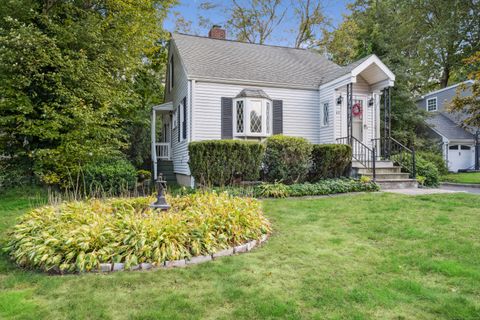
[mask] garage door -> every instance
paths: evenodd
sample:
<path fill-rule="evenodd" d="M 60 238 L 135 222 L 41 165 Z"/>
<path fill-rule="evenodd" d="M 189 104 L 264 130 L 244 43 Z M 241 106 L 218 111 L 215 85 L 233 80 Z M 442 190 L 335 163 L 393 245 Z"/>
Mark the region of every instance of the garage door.
<path fill-rule="evenodd" d="M 474 150 L 473 146 L 469 145 L 450 145 L 449 148 L 448 158 L 449 166 L 449 170 L 456 172 L 461 169 L 470 169 L 474 167 Z"/>

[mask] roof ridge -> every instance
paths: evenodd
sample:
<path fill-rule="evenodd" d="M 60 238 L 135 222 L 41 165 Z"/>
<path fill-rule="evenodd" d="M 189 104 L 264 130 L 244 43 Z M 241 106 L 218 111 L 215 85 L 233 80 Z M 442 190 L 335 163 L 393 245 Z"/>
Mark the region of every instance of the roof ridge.
<path fill-rule="evenodd" d="M 177 34 L 185 36 L 195 37 L 204 39 L 229 42 L 244 44 L 247 45 L 252 45 L 279 48 L 297 50 L 299 50 L 311 53 L 316 53 L 310 49 L 306 48 L 298 48 L 286 46 L 267 44 L 263 44 L 246 42 L 238 40 L 228 39 L 223 39 L 211 38 L 207 36 L 194 35 L 180 32 L 174 32 L 171 34 Z M 333 63 L 333 62 L 329 60 L 325 57 L 319 53 L 318 54 L 319 56 Z"/>

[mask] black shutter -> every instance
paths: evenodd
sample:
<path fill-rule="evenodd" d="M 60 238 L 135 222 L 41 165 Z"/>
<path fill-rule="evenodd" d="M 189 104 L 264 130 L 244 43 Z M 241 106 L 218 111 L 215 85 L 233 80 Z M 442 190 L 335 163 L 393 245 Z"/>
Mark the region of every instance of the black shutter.
<path fill-rule="evenodd" d="M 184 97 L 183 100 L 183 118 L 182 129 L 183 139 L 186 139 L 187 137 L 187 104 L 186 97 Z"/>
<path fill-rule="evenodd" d="M 181 125 L 181 116 L 180 114 L 182 110 L 181 109 L 179 105 L 177 108 L 177 141 L 180 142 L 180 138 L 181 130 L 180 131 Z"/>
<path fill-rule="evenodd" d="M 277 134 L 282 134 L 283 132 L 283 100 L 273 100 L 273 123 L 272 132 L 274 135 Z"/>
<path fill-rule="evenodd" d="M 233 126 L 232 122 L 233 110 L 232 112 L 233 104 L 233 100 L 232 98 L 228 98 L 222 97 L 221 100 L 221 139 L 232 139 L 233 137 Z"/>

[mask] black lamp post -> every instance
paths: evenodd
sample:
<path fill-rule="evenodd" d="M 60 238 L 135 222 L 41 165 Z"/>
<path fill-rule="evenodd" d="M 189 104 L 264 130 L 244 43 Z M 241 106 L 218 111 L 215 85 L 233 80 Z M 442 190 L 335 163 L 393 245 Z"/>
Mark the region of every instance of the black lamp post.
<path fill-rule="evenodd" d="M 156 181 L 155 180 L 157 191 L 157 198 L 156 202 L 151 204 L 150 206 L 154 209 L 159 209 L 162 211 L 167 211 L 170 207 L 166 201 L 165 197 L 164 192 L 166 188 L 166 182 L 163 178 L 162 174 L 159 174 L 159 175 Z"/>

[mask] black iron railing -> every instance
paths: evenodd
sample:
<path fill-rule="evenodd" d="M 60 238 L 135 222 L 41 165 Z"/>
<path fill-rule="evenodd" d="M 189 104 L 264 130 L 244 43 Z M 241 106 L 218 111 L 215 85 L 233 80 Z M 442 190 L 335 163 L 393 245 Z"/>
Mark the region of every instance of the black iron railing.
<path fill-rule="evenodd" d="M 372 139 L 372 147 L 377 150 L 376 159 L 377 161 L 382 160 L 389 160 L 400 166 L 406 172 L 410 173 L 411 178 L 416 178 L 416 159 L 414 147 L 409 148 L 404 145 L 395 139 L 391 137 L 382 138 Z"/>
<path fill-rule="evenodd" d="M 337 143 L 350 145 L 352 148 L 352 157 L 360 163 L 367 169 L 371 169 L 372 173 L 373 180 L 377 179 L 376 178 L 376 162 L 375 164 L 377 158 L 375 146 L 372 149 L 354 137 L 352 136 L 350 137 L 343 137 L 337 139 Z"/>

